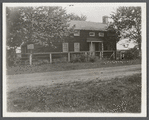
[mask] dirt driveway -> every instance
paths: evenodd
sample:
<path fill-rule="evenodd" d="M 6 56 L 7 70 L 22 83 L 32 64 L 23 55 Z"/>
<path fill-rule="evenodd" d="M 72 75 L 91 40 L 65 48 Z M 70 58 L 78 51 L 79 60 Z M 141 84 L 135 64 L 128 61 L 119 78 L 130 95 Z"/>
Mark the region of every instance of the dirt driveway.
<path fill-rule="evenodd" d="M 125 66 L 109 67 L 103 68 L 89 69 L 77 70 L 65 71 L 51 72 L 39 73 L 27 74 L 13 75 L 9 75 L 5 78 L 7 78 L 6 83 L 7 81 L 7 87 L 8 91 L 12 91 L 24 86 L 29 87 L 33 87 L 41 85 L 45 86 L 48 85 L 52 85 L 56 83 L 61 83 L 77 81 L 86 81 L 94 79 L 99 78 L 102 80 L 106 80 L 110 78 L 127 76 L 130 75 L 138 73 L 141 73 L 141 65 L 128 65 L 130 66 Z"/>

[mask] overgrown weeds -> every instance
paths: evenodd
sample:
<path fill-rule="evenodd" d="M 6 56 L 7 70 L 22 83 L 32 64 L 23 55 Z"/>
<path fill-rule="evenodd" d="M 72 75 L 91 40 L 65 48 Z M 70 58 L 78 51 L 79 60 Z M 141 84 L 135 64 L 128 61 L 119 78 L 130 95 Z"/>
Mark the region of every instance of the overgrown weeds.
<path fill-rule="evenodd" d="M 102 61 L 92 62 L 85 62 L 77 63 L 79 62 L 75 63 L 60 63 L 46 64 L 42 64 L 38 65 L 40 64 L 35 65 L 37 64 L 29 65 L 23 65 L 17 66 L 7 67 L 7 73 L 8 75 L 19 74 L 26 74 L 31 73 L 44 72 L 61 71 L 73 70 L 86 69 L 98 68 L 107 67 L 113 67 L 118 66 L 129 65 L 140 64 L 141 62 L 140 60 L 126 61 L 112 61 L 100 60 Z"/>
<path fill-rule="evenodd" d="M 138 74 L 130 76 L 121 78 L 115 78 L 111 80 L 109 80 L 103 81 L 98 78 L 87 82 L 82 82 L 80 81 L 62 84 L 56 84 L 53 86 L 41 86 L 30 88 L 26 87 L 20 88 L 16 91 L 15 91 L 8 93 L 8 111 L 11 112 L 25 112 L 29 111 L 34 112 L 108 112 L 113 113 L 117 112 L 136 113 L 140 113 L 141 111 L 141 74 Z"/>

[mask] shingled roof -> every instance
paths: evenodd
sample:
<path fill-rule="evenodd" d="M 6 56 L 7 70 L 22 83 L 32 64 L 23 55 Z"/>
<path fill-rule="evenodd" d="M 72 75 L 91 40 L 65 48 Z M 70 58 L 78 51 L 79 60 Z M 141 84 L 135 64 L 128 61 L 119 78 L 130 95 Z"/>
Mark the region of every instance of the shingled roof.
<path fill-rule="evenodd" d="M 77 21 L 74 20 L 70 21 L 70 27 L 73 27 L 74 25 L 74 29 L 81 30 L 93 30 L 102 31 L 106 31 L 107 25 L 107 24 L 100 23 L 96 22 L 82 21 Z"/>

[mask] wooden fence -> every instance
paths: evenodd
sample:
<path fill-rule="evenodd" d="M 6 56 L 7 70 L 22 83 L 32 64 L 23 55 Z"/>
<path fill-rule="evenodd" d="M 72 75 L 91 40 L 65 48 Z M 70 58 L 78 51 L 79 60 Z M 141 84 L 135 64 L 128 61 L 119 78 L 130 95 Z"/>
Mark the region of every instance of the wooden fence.
<path fill-rule="evenodd" d="M 39 58 L 41 59 L 45 58 L 45 57 L 49 59 L 49 63 L 53 63 L 53 60 L 56 55 L 65 55 L 67 57 L 67 61 L 70 62 L 71 60 L 71 55 L 74 54 L 80 54 L 91 55 L 98 56 L 100 60 L 101 59 L 102 59 L 106 57 L 109 58 L 115 58 L 115 51 L 108 50 L 106 51 L 98 51 L 92 52 L 88 51 L 72 52 L 52 52 L 36 53 L 24 53 L 26 54 L 20 53 L 18 54 L 23 61 L 28 60 L 30 65 L 34 64 L 33 63 L 33 55 L 35 58 L 36 56 L 38 60 Z M 108 56 L 108 57 L 106 56 L 107 54 Z"/>

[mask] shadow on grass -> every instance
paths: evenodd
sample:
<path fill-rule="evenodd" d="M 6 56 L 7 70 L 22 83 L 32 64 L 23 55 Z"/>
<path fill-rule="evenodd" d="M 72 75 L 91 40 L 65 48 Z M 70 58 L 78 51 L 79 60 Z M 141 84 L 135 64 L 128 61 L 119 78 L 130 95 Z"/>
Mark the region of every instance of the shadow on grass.
<path fill-rule="evenodd" d="M 107 112 L 112 113 L 116 112 L 137 113 L 141 112 L 141 74 L 136 74 L 131 76 L 120 78 L 116 78 L 109 80 L 103 81 L 99 79 L 95 79 L 88 82 L 83 82 L 79 81 L 70 83 L 60 84 L 56 84 L 53 86 L 42 86 L 31 88 L 24 87 L 12 92 L 8 93 L 8 101 L 7 106 L 8 106 L 7 110 L 10 112 L 29 112 L 27 111 L 34 112 Z"/>

